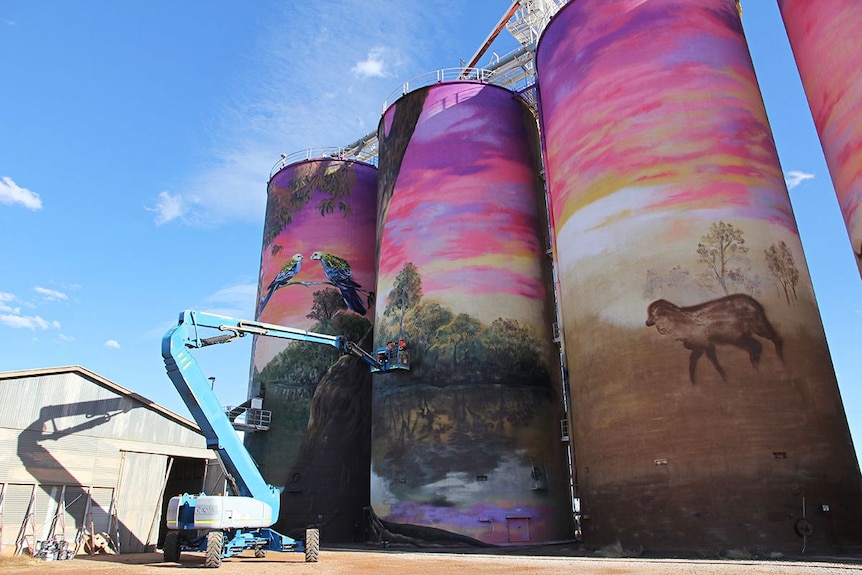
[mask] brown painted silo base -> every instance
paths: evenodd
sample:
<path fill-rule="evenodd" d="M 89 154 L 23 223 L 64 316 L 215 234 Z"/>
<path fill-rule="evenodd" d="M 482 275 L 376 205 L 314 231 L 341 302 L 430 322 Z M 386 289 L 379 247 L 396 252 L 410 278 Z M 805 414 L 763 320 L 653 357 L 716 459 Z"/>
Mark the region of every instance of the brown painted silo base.
<path fill-rule="evenodd" d="M 813 355 L 807 368 L 791 370 L 766 348 L 756 378 L 745 377 L 752 369 L 746 354 L 722 346 L 720 356 L 727 373 L 727 382 L 706 361 L 697 367 L 697 383 L 680 382 L 673 374 L 687 364 L 687 354 L 673 340 L 653 352 L 654 368 L 622 361 L 604 371 L 605 386 L 577 389 L 573 402 L 597 407 L 579 411 L 575 434 L 585 542 L 591 549 L 620 543 L 626 550 L 711 556 L 733 550 L 752 555 L 816 553 L 853 553 L 861 543 L 859 472 L 855 460 L 846 451 L 852 448 L 849 436 L 840 432 L 847 427 L 837 388 L 826 394 L 822 386 L 819 366 L 830 364 L 822 342 L 801 340 L 784 349 L 786 357 Z M 632 349 L 641 348 L 652 335 L 646 332 L 623 342 Z M 613 396 L 616 414 L 610 416 L 602 407 Z"/>

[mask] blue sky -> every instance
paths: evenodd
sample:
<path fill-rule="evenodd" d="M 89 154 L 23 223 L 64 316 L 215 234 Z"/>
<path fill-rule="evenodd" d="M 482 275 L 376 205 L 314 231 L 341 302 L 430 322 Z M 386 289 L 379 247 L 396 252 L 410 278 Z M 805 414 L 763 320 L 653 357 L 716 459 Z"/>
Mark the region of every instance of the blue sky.
<path fill-rule="evenodd" d="M 115 0 L 1 0 L 0 9 L 0 371 L 80 364 L 187 417 L 188 413 L 165 374 L 160 352 L 161 339 L 183 309 L 199 309 L 241 318 L 253 318 L 268 176 L 279 155 L 307 148 L 345 145 L 376 129 L 384 100 L 406 80 L 469 59 L 508 7 L 506 0 L 418 0 L 308 3 L 289 0 L 227 1 Z M 856 448 L 862 448 L 862 360 L 857 347 L 862 328 L 862 286 L 822 153 L 774 0 L 743 0 L 743 22 L 791 196 Z M 243 402 L 247 390 L 251 338 L 195 352 L 225 405 Z M 516 46 L 509 37 L 495 47 L 502 53 Z"/>

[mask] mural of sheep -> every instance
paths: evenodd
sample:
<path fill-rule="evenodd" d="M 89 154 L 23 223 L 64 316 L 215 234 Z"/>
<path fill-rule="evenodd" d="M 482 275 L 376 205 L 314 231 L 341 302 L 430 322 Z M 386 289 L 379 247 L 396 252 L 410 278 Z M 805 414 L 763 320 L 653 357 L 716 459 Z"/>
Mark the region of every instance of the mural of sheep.
<path fill-rule="evenodd" d="M 752 366 L 756 370 L 762 353 L 762 344 L 752 334 L 771 340 L 778 356 L 783 362 L 782 340 L 768 320 L 761 304 L 748 295 L 735 294 L 687 307 L 681 307 L 662 299 L 652 302 L 647 308 L 646 326 L 655 326 L 660 334 L 670 336 L 681 342 L 685 348 L 691 350 L 689 365 L 690 380 L 694 385 L 697 362 L 704 353 L 716 368 L 722 379 L 726 381 L 726 375 L 717 358 L 715 344 L 729 344 L 748 351 Z"/>

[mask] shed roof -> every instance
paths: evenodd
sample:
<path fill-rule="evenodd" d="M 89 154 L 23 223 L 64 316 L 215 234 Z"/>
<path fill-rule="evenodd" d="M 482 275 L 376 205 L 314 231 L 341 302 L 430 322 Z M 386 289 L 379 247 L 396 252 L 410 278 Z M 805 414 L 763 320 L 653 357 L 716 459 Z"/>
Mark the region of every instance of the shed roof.
<path fill-rule="evenodd" d="M 192 421 L 183 417 L 144 397 L 104 377 L 81 366 L 73 365 L 56 367 L 0 372 L 0 381 L 26 377 L 35 377 L 61 374 L 74 373 L 120 395 L 125 396 L 140 402 L 147 408 L 196 432 L 202 433 L 198 425 Z"/>

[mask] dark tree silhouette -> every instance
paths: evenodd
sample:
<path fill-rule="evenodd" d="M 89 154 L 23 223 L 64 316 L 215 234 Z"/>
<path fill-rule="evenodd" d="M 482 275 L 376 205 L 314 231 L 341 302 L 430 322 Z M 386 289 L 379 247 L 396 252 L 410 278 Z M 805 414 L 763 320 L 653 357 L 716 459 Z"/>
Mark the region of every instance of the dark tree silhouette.
<path fill-rule="evenodd" d="M 311 312 L 305 316 L 310 319 L 314 319 L 320 322 L 329 322 L 337 312 L 347 308 L 339 290 L 332 288 L 325 288 L 325 289 L 313 292 L 313 302 Z"/>
<path fill-rule="evenodd" d="M 340 352 L 332 347 L 311 342 L 291 341 L 255 376 L 255 382 L 264 387 L 275 384 L 291 387 L 298 387 L 313 390 L 329 367 L 338 360 Z M 310 331 L 335 335 L 343 335 L 351 341 L 360 341 L 371 328 L 371 323 L 363 317 L 352 314 L 335 314 L 331 320 L 320 322 L 311 327 Z"/>
<path fill-rule="evenodd" d="M 539 343 L 530 328 L 513 319 L 497 318 L 482 335 L 483 343 L 489 355 L 488 360 L 494 365 L 498 366 L 505 372 L 518 374 L 522 376 L 527 374 L 543 378 L 547 377 L 547 371 Z"/>
<path fill-rule="evenodd" d="M 465 313 L 459 314 L 440 330 L 441 339 L 446 343 L 452 346 L 452 363 L 455 368 L 459 363 L 459 350 L 463 359 L 466 363 L 468 359 L 471 346 L 469 344 L 481 333 L 483 326 L 479 320 Z"/>
<path fill-rule="evenodd" d="M 341 356 L 322 377 L 308 406 L 307 428 L 295 459 L 288 470 L 286 485 L 281 497 L 282 509 L 276 528 L 295 536 L 302 534 L 309 524 L 319 524 L 325 542 L 353 542 L 357 536 L 355 525 L 362 521 L 362 508 L 368 505 L 370 474 L 371 375 L 367 367 L 361 360 L 348 356 Z M 342 314 L 361 320 L 352 314 Z M 365 345 L 371 343 L 366 340 L 359 343 Z"/>
<path fill-rule="evenodd" d="M 270 244 L 286 226 L 291 223 L 295 214 L 302 210 L 311 199 L 315 191 L 320 191 L 326 195 L 319 203 L 317 208 L 322 216 L 339 212 L 346 216 L 352 214 L 347 200 L 356 182 L 356 174 L 353 163 L 336 160 L 327 160 L 306 163 L 296 167 L 291 181 L 288 186 L 279 186 L 275 183 L 280 180 L 277 175 L 268 184 L 268 198 L 263 241 L 265 246 Z"/>
<path fill-rule="evenodd" d="M 342 335 L 349 340 L 354 342 L 358 342 L 364 338 L 372 329 L 372 324 L 365 317 L 350 313 L 339 313 L 334 316 L 331 321 L 331 333 L 338 335 Z"/>
<path fill-rule="evenodd" d="M 435 302 L 421 303 L 411 309 L 405 320 L 405 330 L 410 336 L 410 344 L 413 349 L 418 351 L 418 356 L 422 357 L 437 341 L 440 335 L 440 329 L 452 320 L 453 316 L 451 311 Z"/>
<path fill-rule="evenodd" d="M 290 387 L 297 387 L 313 390 L 323 374 L 338 358 L 339 354 L 335 349 L 324 345 L 308 342 L 290 342 L 261 370 L 257 378 L 262 387 L 267 388 L 274 384 Z"/>

